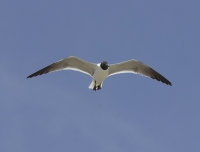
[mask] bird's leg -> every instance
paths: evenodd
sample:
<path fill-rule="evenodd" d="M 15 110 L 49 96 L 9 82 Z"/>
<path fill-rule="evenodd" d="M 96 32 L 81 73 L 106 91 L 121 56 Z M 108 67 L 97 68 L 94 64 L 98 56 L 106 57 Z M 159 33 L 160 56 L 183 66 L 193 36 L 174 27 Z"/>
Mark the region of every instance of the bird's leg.
<path fill-rule="evenodd" d="M 101 88 L 101 83 L 98 87 L 97 85 L 97 90 L 100 90 Z"/>
<path fill-rule="evenodd" d="M 97 90 L 100 90 L 102 88 L 99 86 L 97 86 Z"/>
<path fill-rule="evenodd" d="M 93 88 L 93 91 L 96 91 L 96 82 L 95 80 L 95 84 Z"/>

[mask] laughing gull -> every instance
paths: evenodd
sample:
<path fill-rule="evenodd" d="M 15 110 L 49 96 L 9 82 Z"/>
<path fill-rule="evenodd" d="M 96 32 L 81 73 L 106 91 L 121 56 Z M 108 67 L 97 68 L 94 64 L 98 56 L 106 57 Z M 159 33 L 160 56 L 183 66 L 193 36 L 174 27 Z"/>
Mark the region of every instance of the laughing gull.
<path fill-rule="evenodd" d="M 102 88 L 103 82 L 107 77 L 113 75 L 123 73 L 131 73 L 138 74 L 152 78 L 167 84 L 168 85 L 172 85 L 170 81 L 169 81 L 164 77 L 160 74 L 148 66 L 139 61 L 135 60 L 130 60 L 123 62 L 115 64 L 110 64 L 110 65 L 105 61 L 102 62 L 98 64 L 91 63 L 83 60 L 74 56 L 70 56 L 72 57 L 65 58 L 54 63 L 30 75 L 26 78 L 30 78 L 34 77 L 51 72 L 62 70 L 73 70 L 81 72 L 89 75 L 92 77 L 92 81 L 90 85 L 89 84 L 89 88 L 95 90 L 99 90 Z"/>

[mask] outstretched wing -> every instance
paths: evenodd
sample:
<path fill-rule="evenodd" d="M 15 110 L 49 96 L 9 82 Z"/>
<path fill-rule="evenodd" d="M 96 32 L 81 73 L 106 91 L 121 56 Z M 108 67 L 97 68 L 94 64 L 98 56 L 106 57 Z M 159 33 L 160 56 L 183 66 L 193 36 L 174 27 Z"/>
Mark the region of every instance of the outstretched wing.
<path fill-rule="evenodd" d="M 139 61 L 135 60 L 131 60 L 127 61 L 115 64 L 111 64 L 109 68 L 109 76 L 116 74 L 125 73 L 131 73 L 140 74 L 144 76 L 151 77 L 149 78 L 155 79 L 162 82 L 167 84 L 168 85 L 172 85 L 171 82 L 164 77 L 160 74 L 154 70 L 150 67 L 146 65 Z"/>
<path fill-rule="evenodd" d="M 36 76 L 60 70 L 73 70 L 81 72 L 87 74 L 91 76 L 93 76 L 94 72 L 96 68 L 96 64 L 91 63 L 78 58 L 73 56 L 70 57 L 66 58 L 65 58 L 54 63 L 36 72 L 32 74 L 27 77 L 28 78 L 36 77 Z"/>

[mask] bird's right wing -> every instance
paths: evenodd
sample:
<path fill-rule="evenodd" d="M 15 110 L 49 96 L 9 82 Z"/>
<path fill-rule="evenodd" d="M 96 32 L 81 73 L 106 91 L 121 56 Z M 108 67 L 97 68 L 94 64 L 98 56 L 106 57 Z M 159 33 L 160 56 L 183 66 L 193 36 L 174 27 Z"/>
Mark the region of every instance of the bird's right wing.
<path fill-rule="evenodd" d="M 36 77 L 36 76 L 60 70 L 73 70 L 81 72 L 87 74 L 91 76 L 93 76 L 95 70 L 97 66 L 96 64 L 88 62 L 73 56 L 67 58 L 65 58 L 54 63 L 36 72 L 32 74 L 27 77 L 28 78 Z"/>
<path fill-rule="evenodd" d="M 150 78 L 155 79 L 162 82 L 168 84 L 166 85 L 171 85 L 171 82 L 167 80 L 167 79 L 150 67 L 146 65 L 139 61 L 135 60 L 131 60 L 127 61 L 115 64 L 111 64 L 109 68 L 109 76 L 116 74 L 125 73 L 133 73 L 138 74 L 149 77 Z"/>

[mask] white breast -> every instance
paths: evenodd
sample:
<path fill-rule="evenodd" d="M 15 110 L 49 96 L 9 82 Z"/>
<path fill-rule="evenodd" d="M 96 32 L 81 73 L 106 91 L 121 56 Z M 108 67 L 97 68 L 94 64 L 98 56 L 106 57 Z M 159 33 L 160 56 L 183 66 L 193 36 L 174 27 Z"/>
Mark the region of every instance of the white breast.
<path fill-rule="evenodd" d="M 93 76 L 93 80 L 96 81 L 96 85 L 99 85 L 107 78 L 108 74 L 108 70 L 103 70 L 100 66 L 100 64 L 97 64 L 97 68 Z"/>

